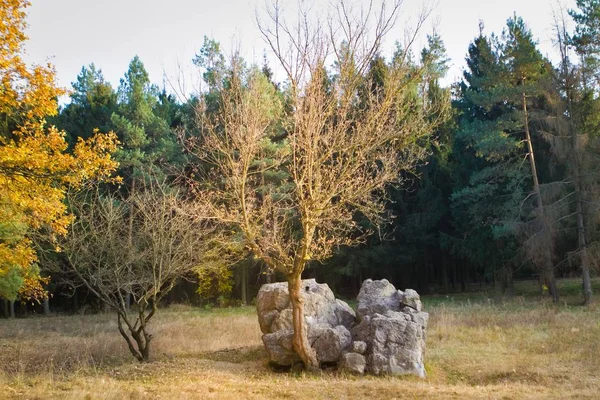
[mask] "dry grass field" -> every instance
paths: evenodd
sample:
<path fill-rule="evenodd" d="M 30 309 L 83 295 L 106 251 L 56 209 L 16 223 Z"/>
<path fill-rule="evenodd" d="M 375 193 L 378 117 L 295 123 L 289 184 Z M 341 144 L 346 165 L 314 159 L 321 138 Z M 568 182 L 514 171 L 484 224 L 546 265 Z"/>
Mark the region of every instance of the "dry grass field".
<path fill-rule="evenodd" d="M 585 309 L 577 305 L 577 282 L 562 282 L 566 301 L 557 307 L 539 298 L 533 285 L 524 282 L 518 290 L 521 295 L 507 302 L 494 301 L 484 293 L 424 298 L 425 305 L 431 316 L 426 355 L 427 378 L 357 377 L 330 370 L 316 376 L 272 371 L 266 364 L 257 321 L 252 307 L 209 310 L 180 306 L 163 309 L 152 323 L 155 336 L 152 363 L 140 364 L 131 357 L 117 332 L 115 318 L 111 315 L 34 317 L 14 320 L 0 320 L 0 398 L 33 399 L 188 399 L 267 399 L 280 398 L 297 399 L 404 398 L 457 399 L 600 398 L 600 307 L 596 305 Z M 596 282 L 596 293 L 600 292 L 600 282 Z"/>

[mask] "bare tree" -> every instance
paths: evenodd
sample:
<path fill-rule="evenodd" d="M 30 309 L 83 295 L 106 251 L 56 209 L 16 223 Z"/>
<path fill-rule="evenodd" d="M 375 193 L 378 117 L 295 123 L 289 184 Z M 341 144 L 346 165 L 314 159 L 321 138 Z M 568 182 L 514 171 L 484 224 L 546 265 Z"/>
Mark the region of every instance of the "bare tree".
<path fill-rule="evenodd" d="M 443 118 L 444 113 L 423 109 L 418 89 L 422 73 L 406 58 L 398 57 L 385 75 L 383 85 L 375 87 L 366 76 L 371 62 L 377 55 L 382 38 L 390 30 L 399 10 L 400 2 L 396 1 L 378 9 L 372 4 L 356 13 L 341 1 L 326 24 L 310 20 L 306 10 L 301 10 L 298 24 L 292 29 L 282 20 L 279 2 L 269 12 L 270 26 L 260 24 L 260 29 L 287 74 L 289 89 L 286 93 L 286 107 L 282 107 L 282 100 L 273 94 L 274 89 L 260 73 L 250 73 L 246 79 L 231 79 L 221 89 L 220 110 L 215 116 L 199 111 L 201 139 L 191 150 L 204 162 L 212 166 L 207 185 L 198 189 L 198 201 L 205 204 L 215 218 L 235 226 L 243 235 L 247 248 L 271 269 L 282 271 L 287 277 L 293 313 L 293 347 L 308 369 L 318 368 L 320 363 L 307 338 L 301 282 L 302 273 L 309 262 L 326 260 L 339 247 L 360 244 L 372 232 L 358 224 L 356 215 L 363 215 L 377 227 L 391 218 L 385 211 L 386 186 L 402 182 L 402 172 L 411 172 L 426 153 L 420 143 Z M 276 150 L 271 145 L 273 124 L 282 124 L 284 133 Z M 261 178 L 268 173 L 281 175 L 281 184 L 265 188 Z M 330 79 L 325 64 L 331 61 L 335 64 L 334 78 Z"/>
<path fill-rule="evenodd" d="M 204 220 L 198 219 L 197 206 L 183 200 L 178 192 L 155 183 L 125 199 L 113 194 L 100 195 L 97 189 L 70 196 L 69 203 L 76 218 L 67 235 L 59 240 L 60 259 L 54 258 L 53 266 L 73 287 L 84 286 L 104 304 L 117 313 L 119 331 L 125 340 L 131 353 L 141 362 L 149 361 L 152 336 L 148 324 L 156 312 L 160 300 L 172 289 L 179 279 L 187 277 L 211 254 L 210 235 L 214 228 Z M 127 296 L 131 296 L 133 308 L 128 306 Z M 49 257 L 46 264 L 53 259 Z"/>
<path fill-rule="evenodd" d="M 582 275 L 583 303 L 588 306 L 592 300 L 591 273 L 598 265 L 596 254 L 600 245 L 591 234 L 598 218 L 598 183 L 597 156 L 600 142 L 594 131 L 594 123 L 589 124 L 590 114 L 594 120 L 595 114 L 585 102 L 589 100 L 587 91 L 585 61 L 581 53 L 576 55 L 581 59 L 575 58 L 573 41 L 567 30 L 567 22 L 564 8 L 560 6 L 554 13 L 555 24 L 554 28 L 556 36 L 555 43 L 560 53 L 560 64 L 557 72 L 558 100 L 554 101 L 555 106 L 552 132 L 548 132 L 543 136 L 550 142 L 553 153 L 566 165 L 567 178 L 560 183 L 562 199 L 569 199 L 556 220 L 559 222 L 570 221 L 574 216 L 577 235 L 577 246 L 575 250 L 568 253 L 566 261 L 581 267 Z"/>

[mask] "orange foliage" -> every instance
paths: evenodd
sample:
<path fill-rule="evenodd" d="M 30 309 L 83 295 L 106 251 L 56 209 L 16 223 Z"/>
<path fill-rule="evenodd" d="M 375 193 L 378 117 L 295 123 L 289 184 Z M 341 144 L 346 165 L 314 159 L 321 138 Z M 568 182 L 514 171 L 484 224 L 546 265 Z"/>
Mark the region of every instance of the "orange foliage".
<path fill-rule="evenodd" d="M 66 188 L 79 186 L 91 179 L 108 180 L 118 165 L 110 156 L 117 148 L 118 142 L 114 133 L 102 134 L 98 133 L 86 141 L 80 139 L 69 153 L 64 131 L 60 133 L 54 126 L 46 130 L 43 118 L 57 113 L 57 98 L 66 91 L 56 85 L 54 68 L 50 65 L 29 67 L 22 61 L 23 43 L 27 38 L 24 33 L 26 26 L 24 9 L 30 4 L 27 0 L 0 0 L 0 118 L 0 157 L 0 279 L 12 269 L 21 268 L 24 285 L 19 289 L 21 298 L 35 298 L 44 293 L 40 284 L 42 280 L 33 266 L 38 259 L 28 236 L 35 230 L 46 228 L 54 235 L 65 235 L 73 217 L 68 214 L 64 201 Z"/>

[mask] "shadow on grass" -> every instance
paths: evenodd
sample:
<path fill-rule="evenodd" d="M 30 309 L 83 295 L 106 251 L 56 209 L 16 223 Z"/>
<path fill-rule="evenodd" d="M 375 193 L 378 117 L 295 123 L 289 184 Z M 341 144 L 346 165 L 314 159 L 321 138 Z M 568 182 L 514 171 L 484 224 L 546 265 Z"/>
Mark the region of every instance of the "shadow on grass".
<path fill-rule="evenodd" d="M 266 361 L 266 353 L 263 346 L 252 346 L 250 347 L 242 347 L 229 349 L 225 349 L 209 352 L 201 353 L 198 358 L 214 361 L 234 363 L 235 364 L 240 364 L 249 362 Z"/>

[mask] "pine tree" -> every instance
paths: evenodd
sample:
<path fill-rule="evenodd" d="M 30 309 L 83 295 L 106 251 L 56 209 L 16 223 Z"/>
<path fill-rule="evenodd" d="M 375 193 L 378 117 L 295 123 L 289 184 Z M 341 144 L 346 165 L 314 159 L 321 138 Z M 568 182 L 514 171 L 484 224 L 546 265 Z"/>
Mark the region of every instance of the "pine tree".
<path fill-rule="evenodd" d="M 93 135 L 94 130 L 98 129 L 103 132 L 108 132 L 111 128 L 111 115 L 117 110 L 117 94 L 113 89 L 109 82 L 105 81 L 102 71 L 96 68 L 93 63 L 88 66 L 84 66 L 78 76 L 76 81 L 71 84 L 73 89 L 70 95 L 71 102 L 62 109 L 57 117 L 50 121 L 55 123 L 59 128 L 69 132 L 69 138 L 70 142 L 74 142 L 77 137 L 87 138 Z"/>

